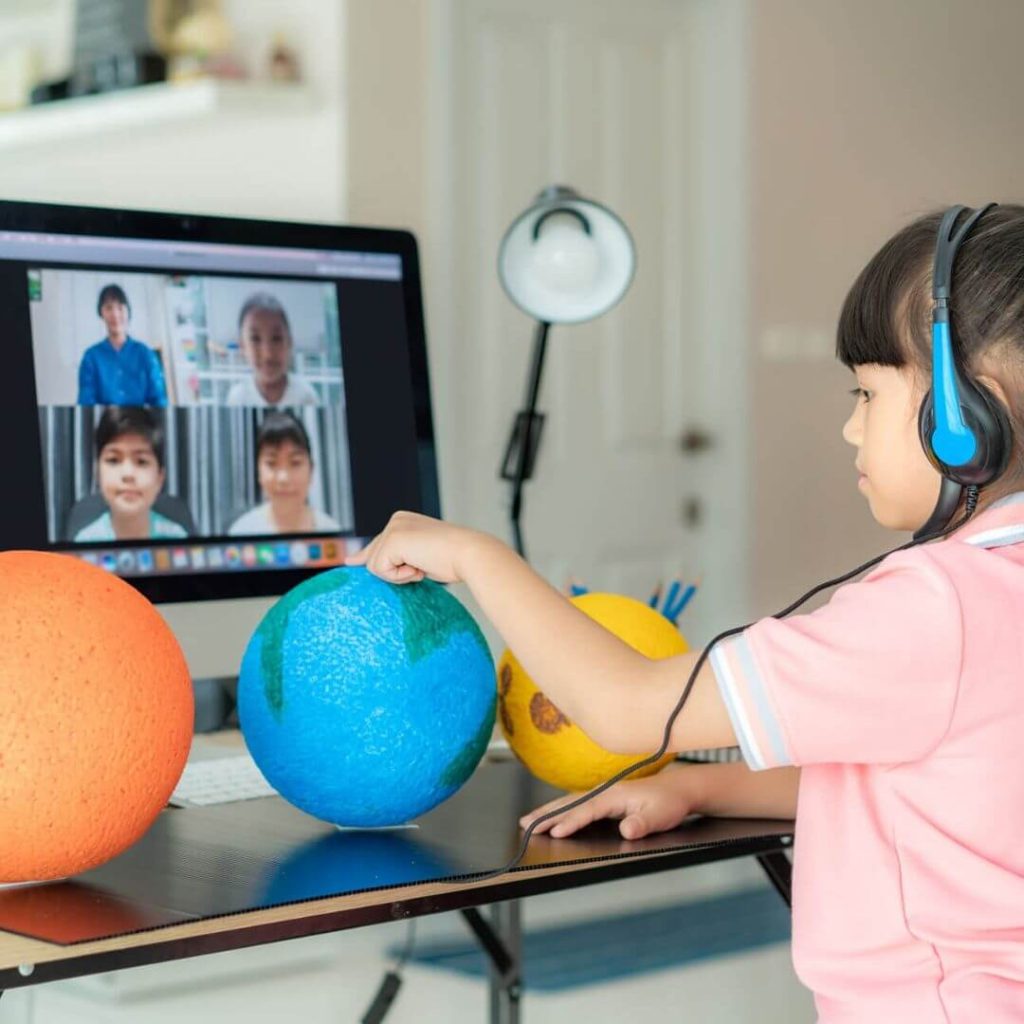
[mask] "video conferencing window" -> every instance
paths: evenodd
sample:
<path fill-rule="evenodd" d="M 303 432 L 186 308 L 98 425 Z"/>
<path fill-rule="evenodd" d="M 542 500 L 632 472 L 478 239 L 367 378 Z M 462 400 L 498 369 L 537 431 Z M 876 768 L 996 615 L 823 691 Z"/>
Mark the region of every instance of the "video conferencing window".
<path fill-rule="evenodd" d="M 31 268 L 27 276 L 46 498 L 48 540 L 79 543 L 351 531 L 353 521 L 336 296 L 333 283 L 43 269 Z"/>
<path fill-rule="evenodd" d="M 41 501 L 27 503 L 15 530 L 38 546 L 73 552 L 124 576 L 303 568 L 337 563 L 398 504 L 417 505 L 416 431 L 399 255 L 327 251 L 0 232 L 0 288 L 7 307 L 22 307 L 10 322 L 30 353 L 37 459 L 23 459 L 22 493 L 31 493 L 34 479 Z M 387 461 L 404 485 L 387 485 Z M 354 457 L 353 442 L 369 457 Z"/>

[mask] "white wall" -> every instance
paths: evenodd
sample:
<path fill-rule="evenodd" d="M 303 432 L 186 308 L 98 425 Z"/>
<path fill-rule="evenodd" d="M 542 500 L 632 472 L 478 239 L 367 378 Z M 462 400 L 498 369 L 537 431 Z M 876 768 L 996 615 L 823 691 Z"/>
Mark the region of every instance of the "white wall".
<path fill-rule="evenodd" d="M 224 9 L 236 27 L 236 46 L 254 75 L 263 76 L 271 36 L 281 29 L 301 54 L 304 77 L 311 90 L 310 109 L 298 115 L 255 109 L 203 122 L 144 126 L 129 133 L 108 130 L 91 137 L 38 147 L 17 147 L 0 153 L 0 197 L 5 198 L 338 222 L 346 217 L 344 170 L 344 82 L 342 40 L 345 6 L 341 0 L 225 0 Z M 0 42 L 38 38 L 48 72 L 55 77 L 65 74 L 70 56 L 72 6 L 64 0 L 44 6 L 36 16 L 22 11 L 5 17 L 0 3 Z"/>
<path fill-rule="evenodd" d="M 1024 93 L 1024 68 L 1019 53 L 1024 30 L 1024 5 L 1017 0 L 796 0 L 769 0 L 749 4 L 751 40 L 751 148 L 752 412 L 755 609 L 762 615 L 778 609 L 816 583 L 908 538 L 876 527 L 855 485 L 853 450 L 840 439 L 840 428 L 849 412 L 851 377 L 833 358 L 835 324 L 844 295 L 861 267 L 890 234 L 918 214 L 952 202 L 1020 201 L 1024 192 L 1020 98 Z M 796 344 L 809 353 L 801 358 L 789 354 Z"/>

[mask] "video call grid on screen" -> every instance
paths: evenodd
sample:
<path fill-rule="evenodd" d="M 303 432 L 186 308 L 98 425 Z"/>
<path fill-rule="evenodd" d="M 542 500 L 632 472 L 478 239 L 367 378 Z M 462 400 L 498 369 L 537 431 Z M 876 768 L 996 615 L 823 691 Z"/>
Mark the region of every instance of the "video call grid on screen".
<path fill-rule="evenodd" d="M 94 235 L 0 230 L 0 289 L 9 308 L 22 278 L 22 332 L 27 335 L 38 434 L 37 467 L 45 534 L 25 516 L 21 531 L 35 533 L 33 546 L 75 552 L 121 575 L 284 570 L 335 564 L 366 535 L 379 529 L 391 507 L 416 507 L 422 494 L 415 475 L 422 462 L 423 395 L 415 395 L 400 253 L 109 237 Z M 351 432 L 370 457 L 397 452 L 409 499 L 397 503 L 380 485 L 384 467 L 353 457 Z M 408 391 L 394 398 L 395 372 Z"/>

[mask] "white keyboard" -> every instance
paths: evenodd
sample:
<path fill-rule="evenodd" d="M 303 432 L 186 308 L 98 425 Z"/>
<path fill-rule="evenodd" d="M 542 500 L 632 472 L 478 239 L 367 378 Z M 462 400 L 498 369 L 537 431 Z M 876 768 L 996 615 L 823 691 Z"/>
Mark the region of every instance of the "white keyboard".
<path fill-rule="evenodd" d="M 200 746 L 198 752 L 189 759 L 181 778 L 168 803 L 180 807 L 206 806 L 274 796 L 276 792 L 265 779 L 252 757 L 248 753 L 228 754 L 212 754 L 209 747 Z M 513 755 L 506 741 L 501 736 L 490 741 L 486 754 L 490 760 L 509 760 Z"/>
<path fill-rule="evenodd" d="M 205 806 L 273 796 L 277 794 L 265 779 L 251 756 L 246 753 L 192 760 L 187 763 L 182 776 L 169 801 L 173 805 L 184 807 Z"/>

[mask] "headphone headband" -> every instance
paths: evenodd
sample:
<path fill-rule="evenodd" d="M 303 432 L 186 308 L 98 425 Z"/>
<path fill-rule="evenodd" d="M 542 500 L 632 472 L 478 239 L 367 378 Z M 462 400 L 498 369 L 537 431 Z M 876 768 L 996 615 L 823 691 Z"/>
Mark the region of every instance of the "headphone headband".
<path fill-rule="evenodd" d="M 949 313 L 952 277 L 956 254 L 961 244 L 982 216 L 997 204 L 991 203 L 970 212 L 957 228 L 957 221 L 968 208 L 958 205 L 946 210 L 939 225 L 933 263 L 932 299 L 932 386 L 922 403 L 919 415 L 919 433 L 926 455 L 943 476 L 941 497 L 930 518 L 914 537 L 919 538 L 935 533 L 946 525 L 958 506 L 964 486 L 969 488 L 969 511 L 976 500 L 977 490 L 998 478 L 1006 469 L 1012 447 L 1012 432 L 1007 415 L 1000 402 L 983 386 L 973 381 L 957 363 Z"/>
<path fill-rule="evenodd" d="M 937 309 L 945 309 L 950 295 L 953 265 L 958 248 L 980 218 L 989 210 L 997 205 L 993 202 L 974 210 L 954 233 L 954 227 L 958 217 L 968 208 L 961 205 L 953 206 L 944 214 L 939 226 L 933 264 L 932 295 Z"/>

